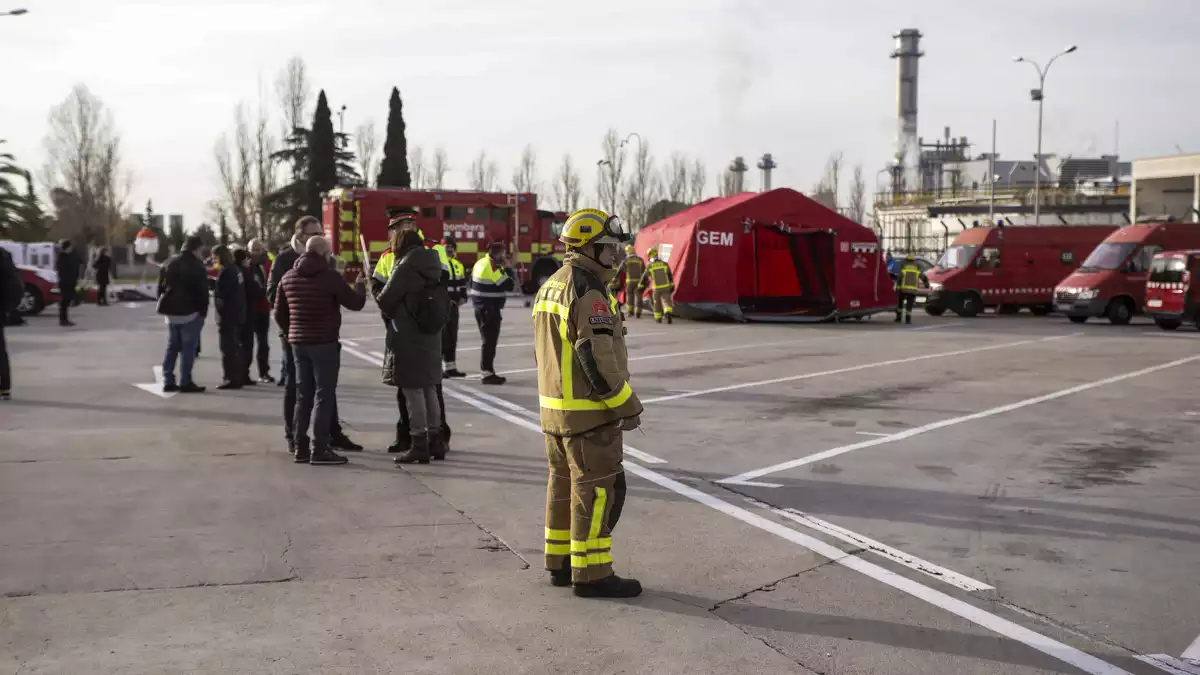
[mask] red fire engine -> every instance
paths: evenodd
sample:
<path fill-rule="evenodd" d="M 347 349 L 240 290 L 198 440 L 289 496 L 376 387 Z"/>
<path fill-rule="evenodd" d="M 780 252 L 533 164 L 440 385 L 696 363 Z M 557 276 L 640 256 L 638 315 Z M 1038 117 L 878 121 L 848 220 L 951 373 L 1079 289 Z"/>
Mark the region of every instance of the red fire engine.
<path fill-rule="evenodd" d="M 427 240 L 442 241 L 445 236 L 453 236 L 457 243 L 457 256 L 469 272 L 477 257 L 493 240 L 506 242 L 517 278 L 524 292 L 532 294 L 560 265 L 566 248 L 557 238 L 566 214 L 539 210 L 536 195 L 531 193 L 515 194 L 444 190 L 426 191 L 395 189 L 339 188 L 329 192 L 323 206 L 323 225 L 348 280 L 357 276 L 364 264 L 359 235 L 364 239 L 371 259 L 367 263 L 367 277 L 380 255 L 388 248 L 387 233 L 388 211 L 410 211 Z"/>

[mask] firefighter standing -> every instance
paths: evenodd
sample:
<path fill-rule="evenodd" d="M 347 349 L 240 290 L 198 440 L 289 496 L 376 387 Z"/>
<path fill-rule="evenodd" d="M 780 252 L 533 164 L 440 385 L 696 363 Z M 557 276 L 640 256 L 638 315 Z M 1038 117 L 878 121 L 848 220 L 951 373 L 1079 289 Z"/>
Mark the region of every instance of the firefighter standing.
<path fill-rule="evenodd" d="M 626 256 L 621 265 L 621 270 L 625 276 L 624 293 L 624 302 L 626 314 L 640 319 L 643 303 L 638 286 L 645 271 L 645 262 L 637 255 L 632 244 L 625 247 Z"/>
<path fill-rule="evenodd" d="M 623 321 L 614 297 L 608 293 L 607 285 L 615 275 L 620 243 L 629 240 L 618 219 L 593 208 L 575 212 L 565 223 L 560 239 L 568 246 L 562 267 L 546 281 L 536 295 L 533 316 L 541 420 L 549 465 L 546 518 L 545 561 L 553 586 L 573 585 L 577 597 L 633 597 L 642 593 L 639 581 L 617 577 L 612 570 L 611 535 L 622 510 L 625 496 L 625 478 L 622 465 L 623 432 L 639 427 L 642 405 L 630 387 Z"/>
<path fill-rule="evenodd" d="M 443 378 L 458 378 L 466 376 L 456 368 L 456 352 L 460 313 L 459 307 L 467 301 L 467 280 L 463 264 L 456 259 L 456 241 L 451 237 L 446 237 L 442 248 L 449 277 L 447 288 L 451 303 L 449 320 L 442 330 L 442 346 L 444 366 Z"/>
<path fill-rule="evenodd" d="M 904 261 L 900 268 L 895 286 L 898 298 L 895 322 L 900 323 L 903 317 L 904 323 L 911 324 L 912 318 L 912 313 L 920 283 L 921 272 L 919 267 L 915 264 L 913 255 L 905 256 Z"/>
<path fill-rule="evenodd" d="M 493 241 L 489 246 L 488 255 L 480 257 L 473 267 L 469 288 L 482 341 L 481 356 L 481 384 L 501 386 L 507 379 L 494 372 L 494 360 L 500 332 L 502 312 L 508 294 L 516 285 L 504 268 L 505 242 Z"/>
<path fill-rule="evenodd" d="M 673 307 L 672 297 L 673 287 L 673 276 L 668 264 L 658 258 L 657 249 L 651 248 L 646 252 L 649 262 L 638 286 L 637 293 L 638 297 L 648 286 L 651 290 L 653 314 L 657 323 L 661 323 L 665 314 L 668 325 L 672 323 Z"/>

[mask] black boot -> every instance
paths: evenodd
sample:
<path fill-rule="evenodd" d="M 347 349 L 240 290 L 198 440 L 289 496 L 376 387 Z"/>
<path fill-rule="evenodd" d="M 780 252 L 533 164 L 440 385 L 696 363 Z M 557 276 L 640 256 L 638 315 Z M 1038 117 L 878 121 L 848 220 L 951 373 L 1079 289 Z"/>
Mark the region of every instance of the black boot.
<path fill-rule="evenodd" d="M 672 314 L 669 313 L 665 315 L 666 320 L 668 325 L 672 324 L 673 318 L 672 319 Z"/>
<path fill-rule="evenodd" d="M 305 464 L 309 463 L 311 456 L 309 443 L 307 439 L 294 443 L 294 455 L 293 462 L 299 464 Z"/>
<path fill-rule="evenodd" d="M 574 588 L 575 596 L 587 598 L 630 598 L 639 596 L 643 590 L 639 581 L 632 579 L 623 579 L 614 574 L 599 581 L 588 583 L 575 583 Z"/>
<path fill-rule="evenodd" d="M 342 465 L 347 463 L 348 459 L 333 452 L 330 448 L 313 450 L 308 463 L 312 466 L 329 466 Z M 301 451 L 298 448 L 297 459 Z"/>
<path fill-rule="evenodd" d="M 901 323 L 902 320 L 900 315 L 899 314 L 895 316 L 894 323 Z"/>
<path fill-rule="evenodd" d="M 345 451 L 362 451 L 363 447 L 349 439 L 344 433 L 339 433 L 331 437 L 330 442 L 330 448 Z"/>
<path fill-rule="evenodd" d="M 427 438 L 429 453 L 432 459 L 437 460 L 444 460 L 448 449 L 445 438 L 440 431 L 429 433 Z"/>
<path fill-rule="evenodd" d="M 398 427 L 396 434 L 395 441 L 387 447 L 387 453 L 392 454 L 402 453 L 410 449 L 412 445 L 412 441 L 410 433 L 408 429 Z"/>
<path fill-rule="evenodd" d="M 395 458 L 394 463 L 399 464 L 410 464 L 414 463 L 427 464 L 430 462 L 430 457 L 429 438 L 424 434 L 412 436 L 412 444 L 411 448 L 399 456 Z"/>
<path fill-rule="evenodd" d="M 567 587 L 572 585 L 572 573 L 569 560 L 564 562 L 562 567 L 557 570 L 550 570 L 550 579 L 552 586 L 559 587 Z"/>

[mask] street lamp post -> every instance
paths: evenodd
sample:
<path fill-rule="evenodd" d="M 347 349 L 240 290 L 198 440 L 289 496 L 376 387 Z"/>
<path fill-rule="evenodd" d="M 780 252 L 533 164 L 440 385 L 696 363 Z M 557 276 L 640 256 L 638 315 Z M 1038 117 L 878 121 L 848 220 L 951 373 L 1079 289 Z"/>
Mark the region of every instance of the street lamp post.
<path fill-rule="evenodd" d="M 0 12 L 0 16 L 19 16 L 28 13 L 28 10 L 23 8 L 16 9 L 4 12 Z"/>
<path fill-rule="evenodd" d="M 1045 80 L 1051 66 L 1061 56 L 1075 52 L 1077 47 L 1073 44 L 1049 59 L 1044 69 L 1035 62 L 1020 56 L 1014 57 L 1014 62 L 1019 63 L 1023 62 L 1028 63 L 1034 67 L 1038 74 L 1039 80 L 1039 87 L 1031 91 L 1031 98 L 1038 103 L 1038 114 L 1037 147 L 1035 158 L 1035 189 L 1034 193 L 1035 201 L 1034 207 L 1035 225 L 1040 223 L 1040 189 L 1043 121 L 1044 87 Z"/>

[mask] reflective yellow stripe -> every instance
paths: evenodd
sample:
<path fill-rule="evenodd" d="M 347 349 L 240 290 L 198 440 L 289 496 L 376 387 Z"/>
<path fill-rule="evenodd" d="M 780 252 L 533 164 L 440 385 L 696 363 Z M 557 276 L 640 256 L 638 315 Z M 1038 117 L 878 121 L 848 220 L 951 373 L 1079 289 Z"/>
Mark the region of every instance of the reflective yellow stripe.
<path fill-rule="evenodd" d="M 517 261 L 520 263 L 532 263 L 532 254 L 528 252 L 518 252 L 517 257 Z"/>
<path fill-rule="evenodd" d="M 571 555 L 571 564 L 572 568 L 579 569 L 584 569 L 589 566 L 589 562 L 587 556 L 579 556 Z"/>
<path fill-rule="evenodd" d="M 570 544 L 570 549 L 572 553 L 581 553 L 586 554 L 588 550 L 586 541 L 573 540 Z"/>
<path fill-rule="evenodd" d="M 339 213 L 341 223 L 342 222 L 354 222 L 355 218 L 355 214 L 353 211 L 346 209 L 342 209 Z"/>
<path fill-rule="evenodd" d="M 597 486 L 594 490 L 595 494 L 588 539 L 594 540 L 599 538 L 604 518 L 605 507 L 607 502 L 607 490 Z"/>
<path fill-rule="evenodd" d="M 602 549 L 611 549 L 611 538 L 600 538 L 596 539 L 590 539 L 587 543 L 587 547 L 588 551 Z"/>
<path fill-rule="evenodd" d="M 610 552 L 605 552 L 603 553 L 590 553 L 587 557 L 587 566 L 592 566 L 604 564 L 611 564 L 613 560 Z"/>
<path fill-rule="evenodd" d="M 633 393 L 631 388 L 628 382 L 625 382 L 621 389 L 614 395 L 603 400 L 603 404 L 611 408 L 615 408 L 619 407 L 629 400 Z"/>
<path fill-rule="evenodd" d="M 384 251 L 388 249 L 389 245 L 387 241 L 373 241 L 368 243 L 369 252 L 374 253 L 380 252 Z"/>
<path fill-rule="evenodd" d="M 348 251 L 343 251 L 339 253 L 338 258 L 344 261 L 351 262 L 355 260 L 355 253 L 352 249 Z"/>
<path fill-rule="evenodd" d="M 539 402 L 541 407 L 554 410 L 571 411 L 607 410 L 608 406 L 601 402 L 596 402 L 586 399 L 560 399 L 544 396 L 539 396 Z"/>
<path fill-rule="evenodd" d="M 569 309 L 567 306 L 557 302 L 548 300 L 538 300 L 534 306 L 533 311 L 535 313 L 542 311 L 558 315 L 565 320 L 569 318 Z"/>
<path fill-rule="evenodd" d="M 348 229 L 342 229 L 339 234 L 340 241 L 344 243 L 348 242 L 352 242 L 354 238 L 354 234 L 352 230 Z"/>
<path fill-rule="evenodd" d="M 479 249 L 477 242 L 467 242 L 458 242 L 456 248 L 458 253 L 477 253 Z"/>
<path fill-rule="evenodd" d="M 545 555 L 568 555 L 571 553 L 569 544 L 553 544 L 547 543 L 545 546 Z"/>
<path fill-rule="evenodd" d="M 564 541 L 570 541 L 570 530 L 558 530 L 547 528 L 545 530 L 545 539 L 549 540 Z"/>

